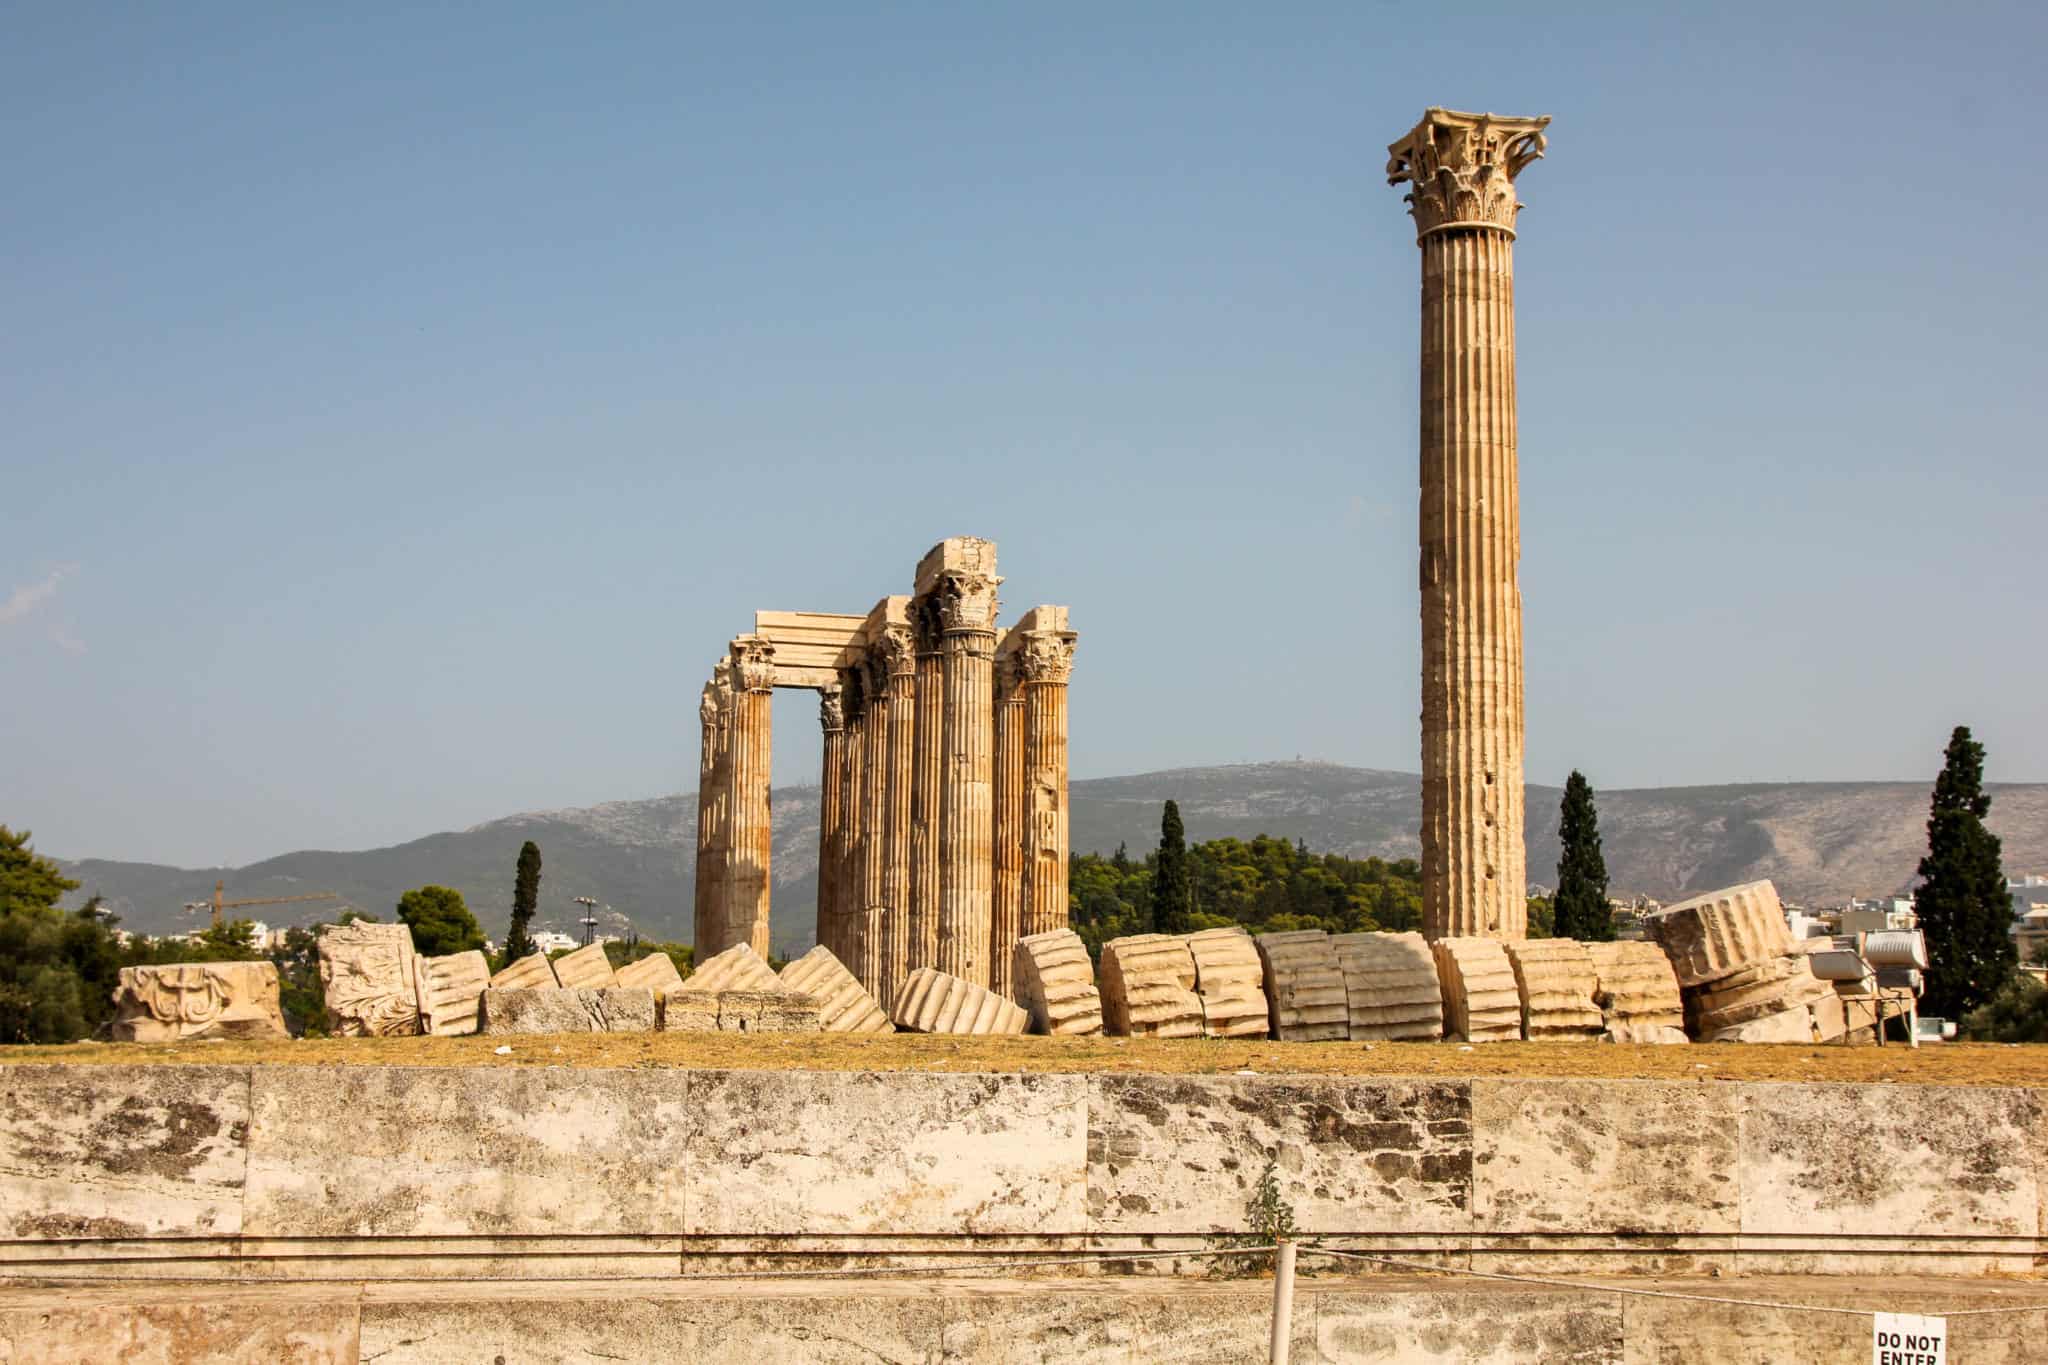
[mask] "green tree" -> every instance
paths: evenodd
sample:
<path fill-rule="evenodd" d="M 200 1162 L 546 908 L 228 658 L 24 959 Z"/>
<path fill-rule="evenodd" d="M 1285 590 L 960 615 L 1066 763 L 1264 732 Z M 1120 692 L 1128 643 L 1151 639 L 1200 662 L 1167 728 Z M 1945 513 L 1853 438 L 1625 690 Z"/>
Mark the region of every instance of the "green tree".
<path fill-rule="evenodd" d="M 1531 895 L 1526 898 L 1526 938 L 1533 939 L 1561 938 L 1566 936 L 1558 930 L 1556 901 L 1552 896 Z"/>
<path fill-rule="evenodd" d="M 56 863 L 33 852 L 30 831 L 14 832 L 0 824 L 0 1043 L 67 1042 L 86 1035 L 89 1025 L 85 988 L 77 965 L 82 954 L 96 958 L 108 932 L 95 916 L 68 915 L 57 908 L 56 901 L 79 884 L 63 875 Z"/>
<path fill-rule="evenodd" d="M 1915 909 L 1931 961 L 1921 1007 L 1926 1014 L 1958 1019 L 1992 999 L 2015 973 L 2017 954 L 2010 932 L 2012 921 L 2011 899 L 2001 866 L 2001 842 L 1983 826 L 1992 801 L 1983 789 L 1984 746 L 1974 741 L 1967 726 L 1954 728 L 1931 800 L 1928 828 L 1929 847 L 1917 870 L 1923 881 L 1915 896 Z"/>
<path fill-rule="evenodd" d="M 0 915 L 18 909 L 53 909 L 61 895 L 77 888 L 79 883 L 64 876 L 55 862 L 34 853 L 30 846 L 31 832 L 24 830 L 16 834 L 0 823 Z"/>
<path fill-rule="evenodd" d="M 440 956 L 482 948 L 484 939 L 480 927 L 458 890 L 437 885 L 429 885 L 403 893 L 397 904 L 397 918 L 410 927 L 417 952 L 426 956 Z"/>
<path fill-rule="evenodd" d="M 1189 931 L 1188 920 L 1192 910 L 1191 888 L 1183 824 L 1176 801 L 1168 799 L 1164 804 L 1159 848 L 1153 866 L 1151 902 L 1154 932 L 1166 934 L 1181 934 Z"/>
<path fill-rule="evenodd" d="M 503 960 L 508 964 L 536 952 L 536 946 L 529 933 L 529 926 L 537 910 L 541 872 L 541 854 L 536 842 L 528 840 L 523 845 L 518 856 L 510 923 L 503 949 Z"/>
<path fill-rule="evenodd" d="M 1555 937 L 1585 941 L 1606 941 L 1615 938 L 1611 910 L 1608 904 L 1608 881 L 1592 787 L 1576 768 L 1569 775 L 1561 803 L 1560 826 L 1561 853 L 1557 869 L 1558 883 L 1554 898 Z"/>
<path fill-rule="evenodd" d="M 2048 1043 L 2048 990 L 2030 976 L 2016 972 L 1987 1003 L 1965 1016 L 1959 1032 L 1973 1040 L 2013 1043 Z"/>

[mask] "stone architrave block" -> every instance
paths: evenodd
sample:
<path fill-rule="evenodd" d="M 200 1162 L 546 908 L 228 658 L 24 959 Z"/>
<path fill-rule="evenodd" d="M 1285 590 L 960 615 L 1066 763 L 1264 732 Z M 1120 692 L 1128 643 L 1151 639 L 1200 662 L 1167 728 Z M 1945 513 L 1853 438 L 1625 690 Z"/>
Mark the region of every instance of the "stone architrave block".
<path fill-rule="evenodd" d="M 1512 965 L 1501 942 L 1489 938 L 1454 937 L 1439 939 L 1432 945 L 1443 994 L 1446 1036 L 1469 1043 L 1516 1040 L 1521 1037 L 1521 1005 Z"/>
<path fill-rule="evenodd" d="M 616 985 L 615 974 L 602 943 L 590 943 L 563 955 L 552 963 L 559 985 L 565 989 L 594 989 Z"/>
<path fill-rule="evenodd" d="M 358 920 L 347 924 L 322 927 L 318 939 L 319 968 L 325 994 L 328 1031 L 333 1036 L 408 1036 L 420 1033 L 418 965 L 410 928 L 403 923 L 387 924 Z"/>
<path fill-rule="evenodd" d="M 1342 1040 L 1349 1036 L 1349 1008 L 1341 966 L 1328 934 L 1319 929 L 1262 934 L 1255 938 L 1270 1009 L 1270 1033 L 1277 1040 L 1299 1042 Z"/>
<path fill-rule="evenodd" d="M 920 1033 L 986 1035 L 1023 1035 L 1029 1028 L 1029 1017 L 1023 1009 L 987 989 L 928 967 L 913 971 L 900 989 L 891 1009 L 892 1021 L 902 1030 Z"/>
<path fill-rule="evenodd" d="M 557 988 L 560 984 L 551 962 L 544 952 L 536 952 L 508 965 L 490 978 L 489 987 L 496 989 L 544 989 Z"/>
<path fill-rule="evenodd" d="M 189 1038 L 255 1038 L 288 1036 L 280 1005 L 280 983 L 275 965 L 267 961 L 178 964 L 121 968 L 113 998 L 116 1012 L 110 1028 L 116 1042 L 166 1042 Z"/>
<path fill-rule="evenodd" d="M 1632 1034 L 1614 1041 L 1654 1041 L 1637 1035 L 1662 1029 L 1678 1030 L 1683 1039 L 1684 1010 L 1677 979 L 1669 958 L 1655 943 L 1627 940 L 1586 944 L 1596 975 L 1595 1002 L 1601 1007 L 1607 1032 Z"/>
<path fill-rule="evenodd" d="M 1102 946 L 1100 985 L 1105 1030 L 1112 1035 L 1169 1038 L 1202 1036 L 1202 1004 L 1194 992 L 1195 960 L 1186 942 L 1175 936 L 1149 934 L 1110 940 Z"/>
<path fill-rule="evenodd" d="M 614 974 L 614 984 L 620 987 L 650 989 L 658 1002 L 681 985 L 682 978 L 673 961 L 666 953 L 657 951 L 617 969 Z"/>
<path fill-rule="evenodd" d="M 645 988 L 605 988 L 484 990 L 481 1002 L 481 1032 L 488 1035 L 581 1033 L 598 1032 L 651 1032 L 656 1028 L 657 1014 L 653 992 Z"/>
<path fill-rule="evenodd" d="M 457 954 L 419 959 L 419 998 L 422 1033 L 439 1036 L 462 1036 L 476 1033 L 479 1028 L 480 997 L 491 981 L 488 963 L 481 952 L 474 950 Z"/>
<path fill-rule="evenodd" d="M 1789 953 L 1792 945 L 1779 897 L 1772 882 L 1763 880 L 1717 891 L 1679 903 L 1644 919 L 1645 930 L 1670 958 L 1681 987 L 1700 986 L 1762 961 Z"/>
<path fill-rule="evenodd" d="M 1270 1026 L 1270 1008 L 1264 992 L 1264 969 L 1251 936 L 1241 928 L 1233 926 L 1197 931 L 1184 937 L 1195 964 L 1195 989 L 1202 1011 L 1203 1036 L 1221 1038 L 1266 1037 Z"/>
<path fill-rule="evenodd" d="M 817 1033 L 823 1031 L 817 997 L 804 993 L 780 988 L 773 991 L 700 991 L 675 993 L 668 998 L 662 1024 L 664 1032 L 786 1033 Z"/>
<path fill-rule="evenodd" d="M 697 965 L 678 990 L 682 992 L 736 990 L 770 991 L 780 988 L 781 984 L 773 969 L 745 942 L 738 942 Z"/>
<path fill-rule="evenodd" d="M 1596 971 L 1584 945 L 1567 938 L 1503 942 L 1512 969 L 1520 1003 L 1523 1037 L 1528 1040 L 1591 1041 L 1604 1029 L 1603 1015 L 1595 1001 Z"/>
<path fill-rule="evenodd" d="M 1021 938 L 1013 952 L 1013 979 L 1020 1004 L 1030 1016 L 1032 1032 L 1040 1034 L 1085 1036 L 1103 1033 L 1103 1011 L 1092 962 L 1082 939 L 1070 929 L 1058 929 Z"/>
<path fill-rule="evenodd" d="M 861 1033 L 889 1033 L 895 1030 L 880 1006 L 827 947 L 819 945 L 784 966 L 779 977 L 782 989 L 807 995 L 815 1001 L 819 1028 L 826 1032 Z"/>
<path fill-rule="evenodd" d="M 1421 933 L 1366 932 L 1331 937 L 1345 984 L 1350 1038 L 1354 1041 L 1436 1041 L 1443 1037 L 1443 1000 L 1435 959 Z"/>

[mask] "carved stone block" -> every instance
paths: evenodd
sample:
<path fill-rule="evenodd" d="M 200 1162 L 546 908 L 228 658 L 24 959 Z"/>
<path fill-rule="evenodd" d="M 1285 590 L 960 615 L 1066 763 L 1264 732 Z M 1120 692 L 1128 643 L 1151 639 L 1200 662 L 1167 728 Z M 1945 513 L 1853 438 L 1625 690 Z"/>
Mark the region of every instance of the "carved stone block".
<path fill-rule="evenodd" d="M 325 992 L 328 1032 L 335 1036 L 416 1036 L 420 1030 L 417 957 L 408 925 L 384 924 L 358 920 L 344 925 L 322 927 L 318 940 L 320 972 Z"/>
<path fill-rule="evenodd" d="M 658 1001 L 681 985 L 683 979 L 674 962 L 666 953 L 657 951 L 617 969 L 614 974 L 614 984 L 620 987 L 650 989 Z"/>
<path fill-rule="evenodd" d="M 167 1042 L 187 1038 L 248 1038 L 288 1036 L 281 1010 L 279 977 L 271 962 L 229 962 L 121 968 L 113 998 L 116 1008 L 111 1037 L 118 1042 Z"/>
<path fill-rule="evenodd" d="M 555 988 L 560 985 L 552 964 L 544 952 L 535 952 L 508 965 L 490 978 L 489 987 L 497 989 L 540 989 Z"/>
<path fill-rule="evenodd" d="M 1521 1005 L 1512 965 L 1500 941 L 1485 938 L 1457 937 L 1439 939 L 1432 945 L 1443 995 L 1446 1035 L 1468 1043 L 1515 1040 L 1521 1038 Z"/>
<path fill-rule="evenodd" d="M 1667 1029 L 1683 1030 L 1684 1016 L 1679 984 L 1669 958 L 1657 944 L 1639 941 L 1617 941 L 1586 944 L 1596 975 L 1595 1001 L 1601 1007 L 1606 1030 L 1617 1035 L 1616 1041 L 1631 1041 L 1620 1035 Z"/>
<path fill-rule="evenodd" d="M 683 992 L 733 990 L 773 991 L 781 984 L 773 969 L 745 942 L 739 942 L 699 963 L 678 989 Z"/>
<path fill-rule="evenodd" d="M 615 974 L 601 943 L 587 944 L 553 960 L 552 965 L 559 985 L 566 989 L 593 989 L 615 985 Z"/>
<path fill-rule="evenodd" d="M 1443 1037 L 1443 1001 L 1435 960 L 1420 932 L 1338 934 L 1331 939 L 1343 977 L 1349 1022 L 1349 1037 L 1355 1041 L 1435 1041 Z"/>
<path fill-rule="evenodd" d="M 422 1032 L 438 1036 L 459 1036 L 477 1033 L 479 1026 L 479 1004 L 482 993 L 491 984 L 488 964 L 481 951 L 473 951 L 438 957 L 423 957 L 418 960 L 420 991 L 419 998 Z"/>
<path fill-rule="evenodd" d="M 888 1033 L 895 1030 L 880 1006 L 827 948 L 820 945 L 785 965 L 779 977 L 783 989 L 809 996 L 814 1000 L 820 1028 L 825 1032 Z"/>
<path fill-rule="evenodd" d="M 492 1035 L 609 1032 L 650 1032 L 656 1028 L 657 1014 L 653 992 L 644 988 L 609 988 L 485 990 L 481 1000 L 482 1033 Z"/>
<path fill-rule="evenodd" d="M 670 1032 L 723 1032 L 750 1033 L 789 1032 L 817 1033 L 822 1031 L 819 1001 L 809 994 L 783 989 L 768 991 L 697 991 L 672 994 L 665 1005 L 662 1028 Z"/>
<path fill-rule="evenodd" d="M 1791 942 L 1775 885 L 1766 880 L 1720 890 L 1679 903 L 1644 919 L 1645 930 L 1670 958 L 1681 987 L 1699 986 L 1790 950 Z"/>
<path fill-rule="evenodd" d="M 1754 1038 L 1721 1037 L 1749 1023 L 1795 1009 L 1807 1010 L 1836 998 L 1832 985 L 1813 976 L 1809 954 L 1794 953 L 1765 959 L 1732 976 L 1714 982 L 1709 986 L 1684 992 L 1690 1032 L 1703 1040 L 1750 1041 Z"/>
<path fill-rule="evenodd" d="M 1265 991 L 1269 1001 L 1271 1036 L 1283 1041 L 1328 1041 L 1348 1038 L 1348 1008 L 1343 974 L 1329 936 L 1321 929 L 1262 934 L 1254 940 L 1262 963 Z"/>
<path fill-rule="evenodd" d="M 1584 945 L 1570 939 L 1542 939 L 1504 942 L 1503 947 L 1509 959 L 1520 1002 L 1522 1036 L 1527 1040 L 1591 1041 L 1603 1030 L 1605 1021 L 1594 997 L 1598 979 L 1593 962 Z"/>
<path fill-rule="evenodd" d="M 1021 1035 L 1028 1030 L 1029 1017 L 1022 1008 L 984 988 L 927 967 L 912 972 L 892 1004 L 891 1017 L 897 1028 L 912 1032 L 987 1035 Z"/>
<path fill-rule="evenodd" d="M 1110 940 L 1102 946 L 1100 988 L 1105 1026 L 1110 1034 L 1146 1037 L 1199 1037 L 1202 1033 L 1202 1005 L 1194 991 L 1195 961 L 1185 939 L 1151 933 Z"/>
<path fill-rule="evenodd" d="M 1082 939 L 1070 929 L 1057 929 L 1022 938 L 1014 948 L 1013 975 L 1019 1004 L 1030 1014 L 1032 1032 L 1041 1034 L 1087 1036 L 1103 1032 L 1102 1008 L 1093 965 Z"/>
<path fill-rule="evenodd" d="M 1210 1037 L 1266 1037 L 1270 1027 L 1270 1010 L 1263 986 L 1263 965 L 1250 934 L 1235 926 L 1198 931 L 1184 937 L 1195 964 L 1195 991 L 1201 1006 L 1203 1035 Z"/>

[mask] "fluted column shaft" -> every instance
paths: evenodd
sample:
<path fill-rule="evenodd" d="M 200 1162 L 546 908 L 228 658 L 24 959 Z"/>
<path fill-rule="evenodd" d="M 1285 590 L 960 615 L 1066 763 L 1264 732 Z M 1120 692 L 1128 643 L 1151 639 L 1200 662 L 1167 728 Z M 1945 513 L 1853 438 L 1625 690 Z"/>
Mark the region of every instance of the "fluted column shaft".
<path fill-rule="evenodd" d="M 731 840 L 723 931 L 708 952 L 699 945 L 700 959 L 739 942 L 748 942 L 764 959 L 769 953 L 772 828 L 771 821 L 770 767 L 772 743 L 772 649 L 763 641 L 749 647 L 743 639 L 734 643 L 735 685 L 731 747 Z"/>
<path fill-rule="evenodd" d="M 1023 930 L 1023 869 L 1026 811 L 1025 700 L 1014 658 L 999 658 L 995 667 L 993 751 L 992 907 L 989 948 L 990 989 L 1007 998 L 1014 998 L 1013 949 Z"/>
<path fill-rule="evenodd" d="M 835 887 L 832 952 L 851 971 L 860 953 L 859 925 L 863 886 L 860 862 L 865 828 L 862 794 L 866 752 L 865 734 L 869 721 L 869 703 L 857 669 L 842 671 L 846 701 L 846 728 L 841 758 L 842 809 L 840 855 Z"/>
<path fill-rule="evenodd" d="M 989 589 L 989 610 L 982 624 L 965 624 L 965 613 L 951 613 L 942 641 L 942 774 L 938 849 L 939 879 L 938 969 L 985 988 L 989 982 L 993 812 L 993 589 Z"/>
<path fill-rule="evenodd" d="M 697 840 L 694 874 L 693 942 L 701 946 L 723 937 L 724 896 L 723 882 L 730 843 L 730 779 L 731 691 L 727 678 L 730 665 L 722 661 L 711 682 L 703 690 L 700 711 L 702 730 Z"/>
<path fill-rule="evenodd" d="M 1070 822 L 1068 736 L 1068 688 L 1074 644 L 1071 634 L 1025 656 L 1025 801 L 1023 864 L 1023 934 L 1027 936 L 1068 927 L 1070 910 L 1069 887 Z"/>
<path fill-rule="evenodd" d="M 1526 877 L 1523 823 L 1523 682 L 1515 416 L 1512 239 L 1502 230 L 1479 228 L 1438 232 L 1422 242 L 1421 570 L 1423 649 L 1423 843 L 1425 929 L 1433 937 L 1469 935 L 1520 940 L 1526 933 Z"/>
<path fill-rule="evenodd" d="M 820 717 L 822 734 L 821 795 L 816 931 L 816 941 L 830 948 L 839 872 L 843 849 L 844 790 L 841 786 L 844 738 L 843 693 L 838 686 L 820 689 Z"/>
<path fill-rule="evenodd" d="M 862 737 L 861 802 L 861 831 L 856 865 L 860 880 L 854 960 L 845 964 L 870 994 L 878 993 L 882 977 L 884 894 L 887 855 L 888 771 L 892 717 L 885 664 L 873 658 L 864 664 L 864 693 L 866 700 Z"/>
<path fill-rule="evenodd" d="M 943 774 L 944 670 L 940 655 L 940 636 L 933 604 L 921 600 L 916 607 L 913 624 L 916 634 L 914 673 L 915 709 L 911 812 L 910 900 L 907 927 L 907 971 L 939 964 L 939 813 Z"/>
<path fill-rule="evenodd" d="M 888 665 L 888 703 L 891 719 L 887 749 L 881 900 L 884 907 L 879 980 L 873 993 L 887 1006 L 909 973 L 910 937 L 910 890 L 912 875 L 912 799 L 917 725 L 915 659 L 908 630 L 893 635 L 883 653 Z"/>

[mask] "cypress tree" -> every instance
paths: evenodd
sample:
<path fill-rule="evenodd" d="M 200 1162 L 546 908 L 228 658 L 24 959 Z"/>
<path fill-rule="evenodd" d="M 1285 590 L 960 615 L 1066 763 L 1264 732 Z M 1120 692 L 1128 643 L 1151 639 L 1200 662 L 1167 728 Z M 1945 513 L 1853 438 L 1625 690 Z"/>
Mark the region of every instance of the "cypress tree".
<path fill-rule="evenodd" d="M 1983 789 L 1984 747 L 1972 739 L 1968 727 L 1955 727 L 1932 795 L 1928 825 L 1928 852 L 1917 867 L 1922 882 L 1915 896 L 1915 910 L 1932 962 L 1920 1008 L 1929 1014 L 1956 1019 L 1991 1000 L 2014 973 L 2018 957 L 2010 931 L 2012 921 L 2011 900 L 2001 866 L 2001 843 L 1982 824 L 1992 802 Z"/>
<path fill-rule="evenodd" d="M 1165 934 L 1187 933 L 1192 904 L 1183 823 L 1175 801 L 1170 799 L 1165 802 L 1162 820 L 1162 833 L 1153 873 L 1152 900 L 1154 931 Z"/>
<path fill-rule="evenodd" d="M 1608 882 L 1592 787 L 1576 768 L 1569 776 L 1561 802 L 1560 828 L 1561 850 L 1554 901 L 1554 936 L 1584 941 L 1604 941 L 1614 939 L 1611 909 L 1608 904 Z"/>
<path fill-rule="evenodd" d="M 504 960 L 508 965 L 538 950 L 530 935 L 529 926 L 536 912 L 541 874 L 541 855 L 536 842 L 529 840 L 523 844 L 518 857 L 510 924 L 504 948 Z"/>

